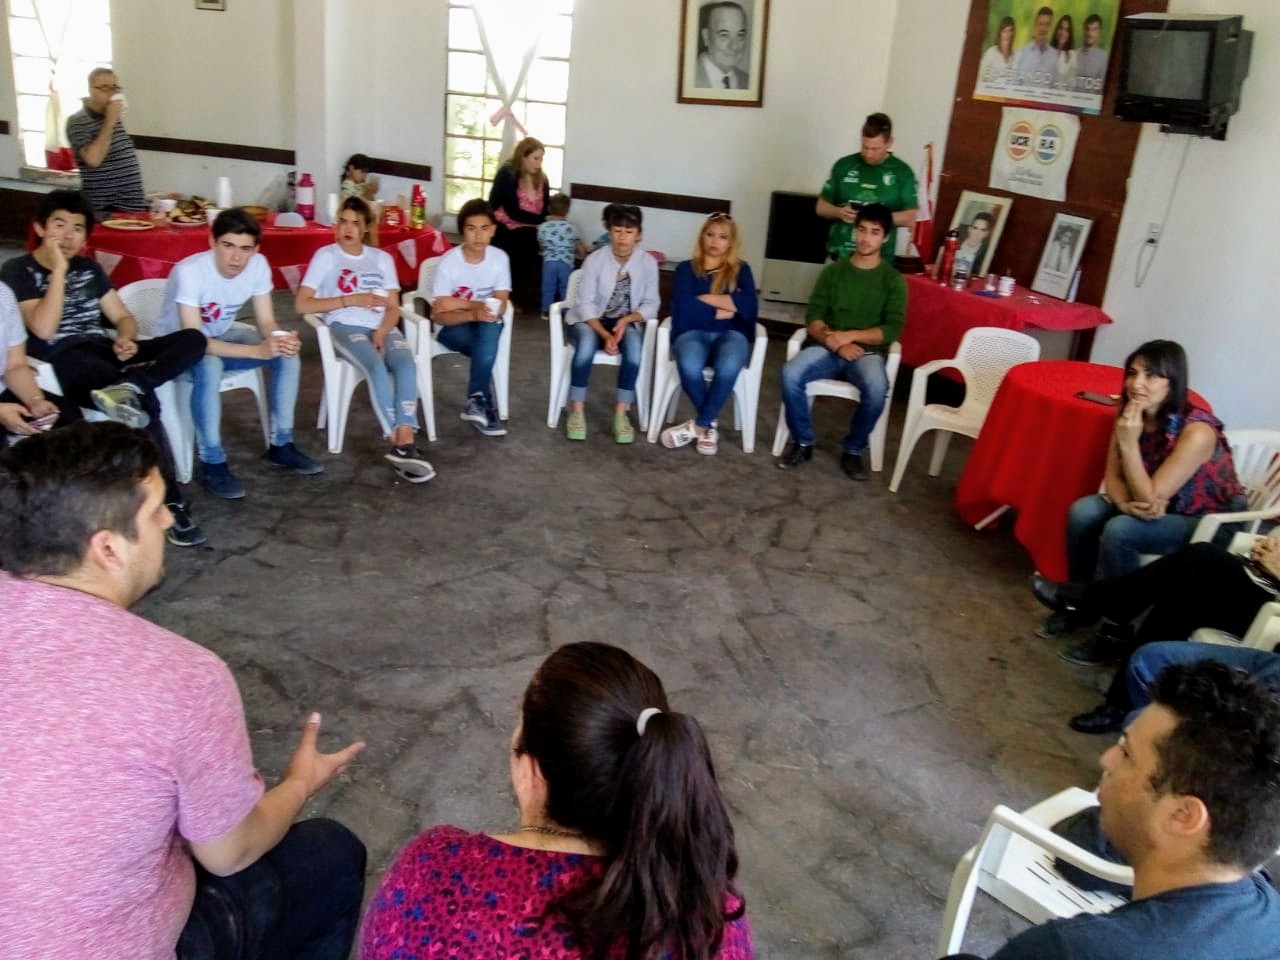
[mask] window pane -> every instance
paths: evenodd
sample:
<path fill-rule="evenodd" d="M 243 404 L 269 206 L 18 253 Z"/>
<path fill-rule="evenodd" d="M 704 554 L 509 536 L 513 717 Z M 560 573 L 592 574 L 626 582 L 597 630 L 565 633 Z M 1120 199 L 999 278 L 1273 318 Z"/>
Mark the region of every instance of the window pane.
<path fill-rule="evenodd" d="M 500 140 L 487 140 L 485 144 L 485 152 L 484 175 L 486 181 L 491 181 L 496 174 L 497 170 L 506 158 L 502 154 L 502 145 Z"/>
<path fill-rule="evenodd" d="M 447 137 L 446 142 L 446 161 L 445 170 L 447 176 L 481 177 L 483 168 L 484 146 L 481 140 Z"/>
<path fill-rule="evenodd" d="M 545 144 L 562 145 L 565 141 L 566 108 L 560 105 L 529 103 L 526 108 L 527 119 L 526 124 L 531 133 Z"/>
<path fill-rule="evenodd" d="M 473 11 L 469 8 L 451 7 L 449 11 L 448 40 L 449 49 L 470 50 L 478 50 L 482 49 Z"/>
<path fill-rule="evenodd" d="M 28 17 L 33 18 L 37 15 L 32 0 L 10 0 L 9 6 L 12 17 Z"/>
<path fill-rule="evenodd" d="M 44 37 L 39 25 L 36 21 L 12 17 L 9 21 L 9 31 L 11 46 L 11 51 L 14 56 L 49 57 L 49 52 Z"/>
<path fill-rule="evenodd" d="M 539 54 L 548 57 L 568 58 L 570 54 L 570 48 L 572 25 L 572 16 L 557 16 L 549 19 L 545 25 L 539 45 Z"/>
<path fill-rule="evenodd" d="M 446 210 L 454 214 L 466 201 L 479 197 L 487 198 L 487 188 L 476 180 L 453 178 L 447 178 L 445 182 L 446 201 Z"/>
<path fill-rule="evenodd" d="M 17 93 L 48 94 L 51 75 L 51 62 L 46 59 L 15 57 L 13 62 L 15 85 Z"/>
<path fill-rule="evenodd" d="M 18 113 L 18 124 L 21 130 L 36 131 L 44 131 L 46 127 L 46 114 L 49 98 L 35 95 L 20 95 L 17 99 Z"/>
<path fill-rule="evenodd" d="M 480 136 L 484 134 L 489 114 L 484 114 L 485 102 L 482 98 L 450 95 L 447 97 L 446 116 L 446 133 Z"/>
<path fill-rule="evenodd" d="M 75 16 L 82 21 L 90 21 L 110 25 L 110 0 L 78 0 L 78 4 L 74 12 Z"/>
<path fill-rule="evenodd" d="M 546 148 L 544 153 L 543 170 L 549 181 L 553 192 L 562 189 L 563 179 L 563 150 L 558 148 Z"/>
<path fill-rule="evenodd" d="M 568 82 L 568 63 L 563 61 L 555 61 L 536 59 L 529 69 L 526 88 L 523 95 L 530 99 L 555 101 L 563 103 L 567 98 Z"/>
<path fill-rule="evenodd" d="M 43 132 L 33 131 L 22 133 L 24 162 L 27 166 L 40 167 L 46 167 L 45 140 Z"/>
<path fill-rule="evenodd" d="M 448 87 L 451 92 L 482 94 L 486 92 L 487 71 L 486 60 L 482 54 L 460 53 L 450 52 L 448 56 Z"/>

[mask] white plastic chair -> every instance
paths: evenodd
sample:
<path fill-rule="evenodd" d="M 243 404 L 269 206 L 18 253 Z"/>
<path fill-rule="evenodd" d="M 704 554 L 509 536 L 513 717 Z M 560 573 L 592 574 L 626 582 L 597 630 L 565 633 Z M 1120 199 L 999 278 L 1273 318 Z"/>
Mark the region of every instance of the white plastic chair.
<path fill-rule="evenodd" d="M 193 476 L 195 453 L 195 431 L 191 408 L 193 385 L 191 375 L 188 371 L 157 389 L 157 397 L 161 405 L 162 420 L 169 437 L 175 463 L 175 473 L 179 482 L 188 483 Z M 140 337 L 151 337 L 163 304 L 167 280 L 151 279 L 128 284 L 118 290 L 119 297 L 136 319 Z M 221 393 L 236 389 L 249 389 L 254 395 L 263 431 L 265 445 L 270 445 L 270 423 L 264 375 L 261 368 L 223 372 L 220 384 Z"/>
<path fill-rule="evenodd" d="M 567 283 L 565 299 L 552 304 L 548 313 L 550 370 L 547 426 L 557 428 L 560 415 L 566 404 L 570 385 L 571 364 L 574 351 L 573 345 L 566 340 L 564 314 L 577 303 L 581 281 L 581 269 L 572 271 Z M 652 384 L 655 345 L 658 324 L 656 320 L 645 320 L 640 368 L 636 386 L 636 411 L 641 432 L 648 428 L 650 412 L 650 388 Z M 621 366 L 621 356 L 609 354 L 602 350 L 596 350 L 592 365 Z"/>
<path fill-rule="evenodd" d="M 405 334 L 417 360 L 419 375 L 419 390 L 429 441 L 435 441 L 437 437 L 434 407 L 434 384 L 432 362 L 436 356 L 456 353 L 439 342 L 437 337 L 440 327 L 429 320 L 429 308 L 433 298 L 433 283 L 435 271 L 441 257 L 425 260 L 419 267 L 418 288 L 402 293 L 400 314 L 405 320 Z M 499 416 L 503 420 L 509 419 L 509 396 L 510 358 L 514 311 L 512 304 L 508 302 L 504 315 L 497 355 L 493 370 L 492 383 Z M 418 313 L 415 306 L 418 300 L 425 301 L 424 312 Z"/>
<path fill-rule="evenodd" d="M 872 470 L 882 472 L 888 421 L 897 374 L 901 360 L 901 345 L 896 342 L 891 345 L 886 358 L 886 374 L 888 381 L 888 391 L 883 409 L 869 437 L 869 448 Z M 844 398 L 856 402 L 860 401 L 860 393 L 857 387 L 846 381 L 834 379 L 817 379 L 805 385 L 810 411 L 817 396 Z M 771 454 L 776 457 L 782 454 L 790 437 L 785 415 L 785 405 L 780 404 L 778 421 Z M 790 360 L 798 354 L 807 336 L 807 329 L 801 328 L 788 339 L 786 361 Z"/>
<path fill-rule="evenodd" d="M 322 318 L 314 314 L 305 314 L 304 319 L 316 333 L 324 377 L 324 386 L 317 418 L 317 429 L 327 429 L 327 445 L 330 453 L 341 454 L 344 443 L 346 425 L 353 395 L 359 384 L 368 380 L 366 370 L 332 338 L 331 332 Z M 385 422 L 383 412 L 377 403 L 371 383 L 368 388 L 372 407 L 384 434 L 390 436 L 395 426 Z"/>
<path fill-rule="evenodd" d="M 977 889 L 981 889 L 1034 924 L 1083 913 L 1106 914 L 1127 901 L 1119 896 L 1079 889 L 1064 878 L 1053 866 L 1055 856 L 1101 878 L 1128 885 L 1133 883 L 1132 869 L 1097 857 L 1051 831 L 1050 827 L 1067 817 L 1097 803 L 1095 794 L 1074 786 L 1042 801 L 1020 814 L 1002 805 L 995 808 L 989 817 L 977 845 L 963 855 L 953 873 L 935 956 L 959 953 Z"/>
<path fill-rule="evenodd" d="M 1260 607 L 1247 631 L 1243 637 L 1237 637 L 1224 631 L 1213 628 L 1203 627 L 1195 630 L 1190 639 L 1197 642 L 1231 646 L 1240 646 L 1269 651 L 1273 651 L 1280 643 L 1280 602 L 1273 601 L 1264 604 Z"/>
<path fill-rule="evenodd" d="M 931 430 L 937 431 L 929 467 L 929 476 L 938 476 L 952 432 L 973 438 L 978 436 L 999 386 L 1009 369 L 1018 364 L 1039 360 L 1040 345 L 1034 338 L 1016 331 L 995 327 L 973 327 L 964 333 L 955 357 L 927 362 L 916 369 L 913 375 L 905 422 L 889 491 L 896 493 L 915 445 L 923 434 Z M 955 368 L 961 373 L 966 391 L 960 407 L 925 403 L 928 377 L 945 368 Z"/>
<path fill-rule="evenodd" d="M 1191 539 L 1192 543 L 1212 540 L 1222 525 L 1228 523 L 1246 523 L 1250 531 L 1257 531 L 1264 521 L 1280 518 L 1280 431 L 1257 429 L 1225 430 L 1226 438 L 1231 448 L 1237 476 L 1245 489 L 1248 500 L 1247 510 L 1241 512 L 1209 514 L 1200 519 Z"/>
<path fill-rule="evenodd" d="M 734 426 L 741 432 L 743 451 L 748 454 L 754 451 L 758 406 L 767 342 L 767 330 L 762 324 L 756 323 L 754 342 L 748 363 L 740 372 L 733 389 L 734 405 Z M 671 354 L 670 337 L 671 318 L 662 320 L 657 333 L 654 369 L 654 385 L 648 431 L 648 442 L 656 443 L 664 424 L 674 420 L 680 392 L 680 381 L 677 366 Z M 714 372 L 706 367 L 704 376 L 709 382 Z"/>

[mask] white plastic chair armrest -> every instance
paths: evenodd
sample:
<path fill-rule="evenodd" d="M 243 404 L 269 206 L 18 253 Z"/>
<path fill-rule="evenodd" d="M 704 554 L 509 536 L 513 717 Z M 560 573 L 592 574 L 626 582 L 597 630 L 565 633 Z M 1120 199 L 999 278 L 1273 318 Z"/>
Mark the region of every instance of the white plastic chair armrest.
<path fill-rule="evenodd" d="M 318 330 L 323 326 L 324 322 L 319 315 L 311 313 L 302 315 L 304 320 L 311 328 Z"/>
<path fill-rule="evenodd" d="M 786 361 L 794 358 L 799 352 L 807 335 L 807 326 L 803 326 L 788 338 L 786 349 Z"/>
<path fill-rule="evenodd" d="M 1221 526 L 1228 523 L 1258 523 L 1280 517 L 1280 507 L 1273 507 L 1267 510 L 1249 511 L 1230 513 L 1217 513 L 1207 514 L 1200 518 L 1190 542 L 1194 543 L 1212 540 Z"/>
<path fill-rule="evenodd" d="M 1090 853 L 1047 828 L 1034 823 L 1008 807 L 999 804 L 991 814 L 990 821 L 1005 827 L 1012 833 L 1019 835 L 1041 847 L 1051 854 L 1091 874 L 1116 883 L 1133 885 L 1133 873 L 1130 867 L 1112 862 Z"/>

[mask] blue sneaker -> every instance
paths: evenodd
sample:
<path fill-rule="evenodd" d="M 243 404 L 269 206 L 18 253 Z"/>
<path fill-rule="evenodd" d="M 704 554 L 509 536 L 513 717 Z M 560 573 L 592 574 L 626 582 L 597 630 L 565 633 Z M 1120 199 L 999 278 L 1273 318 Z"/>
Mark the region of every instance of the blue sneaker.
<path fill-rule="evenodd" d="M 231 500 L 244 498 L 246 494 L 245 490 L 238 480 L 232 475 L 226 463 L 211 464 L 201 461 L 201 478 L 202 486 L 210 493 L 218 498 Z"/>
<path fill-rule="evenodd" d="M 264 455 L 265 459 L 274 466 L 284 469 L 288 469 L 303 475 L 315 475 L 324 472 L 324 467 L 298 450 L 294 443 L 290 442 L 282 445 L 271 445 Z"/>
<path fill-rule="evenodd" d="M 461 420 L 481 425 L 486 424 L 488 419 L 487 404 L 484 395 L 480 393 L 470 395 L 466 408 L 460 415 Z"/>

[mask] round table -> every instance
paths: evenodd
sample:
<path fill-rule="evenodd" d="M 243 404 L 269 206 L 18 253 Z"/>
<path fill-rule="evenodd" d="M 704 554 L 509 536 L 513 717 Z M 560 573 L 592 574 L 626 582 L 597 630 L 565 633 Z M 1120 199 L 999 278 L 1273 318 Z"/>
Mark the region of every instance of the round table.
<path fill-rule="evenodd" d="M 164 224 L 145 230 L 121 230 L 98 225 L 93 232 L 84 254 L 95 257 L 117 289 L 136 280 L 167 278 L 175 264 L 188 256 L 210 249 L 210 231 L 207 225 L 188 226 Z M 296 228 L 273 226 L 273 216 L 263 227 L 260 250 L 271 266 L 274 286 L 278 289 L 296 290 L 314 253 L 334 240 L 333 227 L 312 223 Z M 416 288 L 419 263 L 448 251 L 450 245 L 441 233 L 429 225 L 419 230 L 381 227 L 376 245 L 393 256 L 402 290 Z"/>
<path fill-rule="evenodd" d="M 1067 580 L 1066 523 L 1068 508 L 1078 497 L 1099 491 L 1118 407 L 1077 398 L 1078 390 L 1113 396 L 1123 389 L 1123 371 L 1116 366 L 1074 361 L 1041 361 L 1014 366 L 1002 382 L 961 476 L 955 499 L 956 510 L 967 523 L 978 524 L 1006 506 L 1017 511 L 1013 534 L 1030 552 L 1036 569 L 1054 581 Z M 1208 403 L 1197 394 L 1189 392 L 1191 404 L 1212 411 Z"/>

